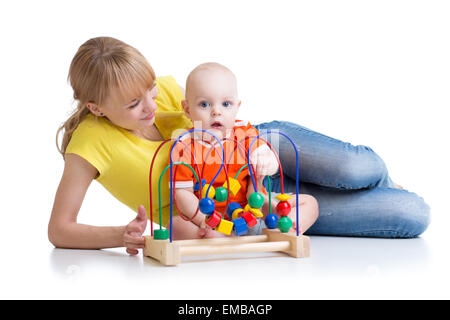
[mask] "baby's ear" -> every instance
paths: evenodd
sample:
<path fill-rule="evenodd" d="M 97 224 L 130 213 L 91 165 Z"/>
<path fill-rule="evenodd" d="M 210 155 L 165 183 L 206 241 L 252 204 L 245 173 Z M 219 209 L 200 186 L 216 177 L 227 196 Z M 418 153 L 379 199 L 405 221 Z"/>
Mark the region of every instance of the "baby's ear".
<path fill-rule="evenodd" d="M 181 103 L 182 106 L 185 113 L 188 115 L 190 114 L 189 111 L 189 106 L 186 100 L 182 100 Z"/>
<path fill-rule="evenodd" d="M 241 100 L 238 100 L 237 107 L 239 108 L 241 105 Z"/>

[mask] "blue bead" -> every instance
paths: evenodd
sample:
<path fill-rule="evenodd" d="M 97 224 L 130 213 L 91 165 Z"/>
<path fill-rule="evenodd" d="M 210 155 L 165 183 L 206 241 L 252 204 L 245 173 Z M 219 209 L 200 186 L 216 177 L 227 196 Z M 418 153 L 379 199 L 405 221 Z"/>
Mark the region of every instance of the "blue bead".
<path fill-rule="evenodd" d="M 278 216 L 272 213 L 273 214 L 269 214 L 266 216 L 265 223 L 268 229 L 273 229 L 277 228 Z"/>
<path fill-rule="evenodd" d="M 199 203 L 199 210 L 204 214 L 210 215 L 211 214 L 214 212 L 215 206 L 214 201 L 210 198 L 206 197 L 206 198 L 201 199 Z"/>
<path fill-rule="evenodd" d="M 232 222 L 234 223 L 234 227 L 235 235 L 238 236 L 244 235 L 247 234 L 248 230 L 247 224 L 244 218 L 240 217 L 242 218 L 233 219 Z"/>
<path fill-rule="evenodd" d="M 197 181 L 194 185 L 194 192 L 199 191 L 200 189 L 199 183 Z M 206 180 L 204 179 L 202 179 L 202 187 L 206 184 Z"/>
<path fill-rule="evenodd" d="M 232 214 L 234 211 L 234 210 L 238 209 L 242 209 L 241 205 L 239 203 L 235 202 L 232 202 L 228 205 L 226 213 L 227 213 L 227 214 L 230 219 L 232 218 Z"/>

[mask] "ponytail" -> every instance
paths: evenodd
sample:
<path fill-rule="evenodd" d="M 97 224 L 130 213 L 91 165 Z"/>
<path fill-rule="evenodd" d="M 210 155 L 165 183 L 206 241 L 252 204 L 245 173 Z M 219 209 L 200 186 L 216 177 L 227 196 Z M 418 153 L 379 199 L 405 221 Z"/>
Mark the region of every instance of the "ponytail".
<path fill-rule="evenodd" d="M 90 112 L 88 108 L 82 103 L 78 103 L 77 109 L 73 113 L 58 129 L 56 135 L 56 143 L 58 151 L 64 156 L 68 143 L 69 143 L 73 133 L 78 126 L 84 118 Z M 61 132 L 63 132 L 63 138 L 62 136 L 61 147 L 58 143 L 58 138 Z"/>

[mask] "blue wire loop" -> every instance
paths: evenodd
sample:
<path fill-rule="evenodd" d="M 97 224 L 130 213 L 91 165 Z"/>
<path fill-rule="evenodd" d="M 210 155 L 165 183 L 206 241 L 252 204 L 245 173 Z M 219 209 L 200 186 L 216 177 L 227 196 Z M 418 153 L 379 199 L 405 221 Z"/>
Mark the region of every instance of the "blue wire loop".
<path fill-rule="evenodd" d="M 171 148 L 170 153 L 170 242 L 172 242 L 173 238 L 172 222 L 173 214 L 173 168 L 172 170 L 173 164 L 173 160 L 172 156 L 174 147 L 181 139 L 185 135 L 195 131 L 200 132 L 204 132 L 214 137 L 219 144 L 222 150 L 223 155 L 222 159 L 225 159 L 225 153 L 224 148 L 220 140 L 217 136 L 210 132 L 204 129 L 195 129 L 195 128 L 187 131 L 182 134 L 176 139 Z M 219 175 L 224 165 L 224 161 L 223 160 L 218 171 L 210 183 L 207 189 L 206 194 L 208 196 L 210 189 L 218 175 Z"/>
<path fill-rule="evenodd" d="M 297 147 L 290 137 L 282 132 L 277 130 L 278 131 L 273 131 L 273 133 L 277 133 L 283 136 L 289 140 L 293 147 L 295 151 L 296 157 L 296 220 L 297 224 L 296 233 L 299 237 L 299 225 L 300 227 L 299 218 L 299 203 L 298 199 L 299 191 L 299 159 Z M 247 153 L 247 162 L 250 164 L 250 151 L 254 142 L 262 135 L 273 134 L 271 129 L 267 130 L 260 131 L 259 135 L 254 138 L 250 144 Z M 255 180 L 251 166 L 249 166 L 249 171 L 253 186 L 256 192 L 257 188 Z"/>

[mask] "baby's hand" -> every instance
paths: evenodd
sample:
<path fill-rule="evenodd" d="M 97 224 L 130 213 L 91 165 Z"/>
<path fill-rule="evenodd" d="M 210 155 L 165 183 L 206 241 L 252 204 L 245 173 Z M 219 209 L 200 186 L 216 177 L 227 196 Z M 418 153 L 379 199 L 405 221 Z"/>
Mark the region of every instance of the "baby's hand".
<path fill-rule="evenodd" d="M 140 205 L 138 209 L 138 214 L 134 220 L 129 223 L 126 227 L 125 232 L 123 236 L 123 242 L 125 247 L 128 254 L 133 255 L 139 254 L 138 248 L 145 248 L 145 239 L 142 235 L 146 229 L 147 219 L 146 211 L 144 206 Z"/>
<path fill-rule="evenodd" d="M 226 237 L 226 235 L 222 233 L 217 232 L 217 231 L 212 229 L 206 225 L 205 221 L 203 221 L 199 227 L 198 233 L 198 237 L 201 238 L 217 238 Z"/>
<path fill-rule="evenodd" d="M 254 166 L 256 170 L 256 176 L 265 176 L 269 175 L 270 176 L 275 174 L 278 170 L 278 163 L 276 158 L 271 149 L 267 145 L 263 145 L 263 146 L 254 151 L 250 156 L 250 161 Z"/>

